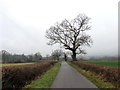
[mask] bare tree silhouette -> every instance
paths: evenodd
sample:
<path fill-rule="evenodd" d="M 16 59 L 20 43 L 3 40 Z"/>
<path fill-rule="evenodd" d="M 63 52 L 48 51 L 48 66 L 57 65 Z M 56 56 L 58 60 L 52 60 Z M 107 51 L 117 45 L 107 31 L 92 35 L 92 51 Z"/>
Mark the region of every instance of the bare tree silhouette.
<path fill-rule="evenodd" d="M 76 54 L 86 54 L 85 50 L 82 49 L 82 46 L 90 46 L 92 42 L 91 37 L 85 33 L 86 31 L 91 29 L 91 26 L 89 24 L 89 20 L 91 19 L 84 14 L 79 14 L 77 17 L 70 21 L 66 19 L 61 22 L 62 23 L 57 23 L 53 26 L 50 27 L 49 30 L 46 31 L 46 36 L 49 40 L 48 45 L 52 45 L 58 43 L 64 47 L 64 48 L 69 50 L 72 51 L 72 58 L 73 60 L 77 60 L 76 58 Z"/>

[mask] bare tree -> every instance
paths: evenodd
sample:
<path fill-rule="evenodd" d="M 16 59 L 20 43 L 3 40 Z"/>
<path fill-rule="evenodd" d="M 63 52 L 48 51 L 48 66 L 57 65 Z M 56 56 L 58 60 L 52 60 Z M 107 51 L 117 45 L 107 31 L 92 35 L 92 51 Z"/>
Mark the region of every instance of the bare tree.
<path fill-rule="evenodd" d="M 60 55 L 61 57 L 63 53 L 62 50 L 55 50 L 54 53 L 53 51 L 51 56 L 55 59 L 59 60 L 60 59 Z"/>
<path fill-rule="evenodd" d="M 49 29 L 49 30 L 46 31 L 46 36 L 49 40 L 48 45 L 52 45 L 58 43 L 64 47 L 64 48 L 69 50 L 72 51 L 72 58 L 73 60 L 77 60 L 76 58 L 76 54 L 86 54 L 86 53 L 82 48 L 82 46 L 90 46 L 92 42 L 91 37 L 85 33 L 86 31 L 91 29 L 91 25 L 90 27 L 89 22 L 90 18 L 83 14 L 79 14 L 76 18 L 70 21 L 66 19 L 64 20 L 60 23 L 56 23 L 56 25 L 55 26 L 51 26 Z"/>
<path fill-rule="evenodd" d="M 66 62 L 67 60 L 67 53 L 64 53 L 64 58 Z"/>
<path fill-rule="evenodd" d="M 34 60 L 41 60 L 42 58 L 42 54 L 41 56 L 40 52 L 38 52 L 34 54 Z"/>
<path fill-rule="evenodd" d="M 50 60 L 50 55 L 48 53 L 46 56 L 47 61 L 49 58 Z"/>

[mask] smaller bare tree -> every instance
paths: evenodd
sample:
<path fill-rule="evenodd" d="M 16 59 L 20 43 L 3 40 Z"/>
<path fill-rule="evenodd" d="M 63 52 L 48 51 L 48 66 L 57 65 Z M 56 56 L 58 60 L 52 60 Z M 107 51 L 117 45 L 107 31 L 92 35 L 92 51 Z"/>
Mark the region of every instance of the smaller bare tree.
<path fill-rule="evenodd" d="M 53 59 L 57 59 L 59 62 L 60 56 L 62 56 L 63 53 L 62 50 L 55 50 L 54 52 L 53 50 L 51 57 L 52 55 Z"/>
<path fill-rule="evenodd" d="M 64 53 L 64 58 L 66 62 L 67 60 L 67 53 Z"/>
<path fill-rule="evenodd" d="M 46 57 L 47 60 L 51 59 L 50 58 L 49 54 L 47 54 Z"/>

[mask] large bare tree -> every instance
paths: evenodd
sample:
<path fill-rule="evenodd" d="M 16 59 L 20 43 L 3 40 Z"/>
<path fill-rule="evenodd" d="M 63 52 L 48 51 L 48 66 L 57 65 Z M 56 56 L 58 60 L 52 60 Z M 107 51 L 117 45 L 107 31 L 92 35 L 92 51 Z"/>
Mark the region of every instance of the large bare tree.
<path fill-rule="evenodd" d="M 50 27 L 49 30 L 46 31 L 46 36 L 49 40 L 48 45 L 52 45 L 58 43 L 64 47 L 64 48 L 69 50 L 72 51 L 72 58 L 73 60 L 77 60 L 76 58 L 76 54 L 83 54 L 87 53 L 81 48 L 84 46 L 90 46 L 92 42 L 91 38 L 90 36 L 86 34 L 86 31 L 91 29 L 91 26 L 89 24 L 89 20 L 91 19 L 84 14 L 79 14 L 77 17 L 72 20 L 71 21 L 66 19 L 61 22 L 62 23 L 57 23 L 53 26 Z"/>

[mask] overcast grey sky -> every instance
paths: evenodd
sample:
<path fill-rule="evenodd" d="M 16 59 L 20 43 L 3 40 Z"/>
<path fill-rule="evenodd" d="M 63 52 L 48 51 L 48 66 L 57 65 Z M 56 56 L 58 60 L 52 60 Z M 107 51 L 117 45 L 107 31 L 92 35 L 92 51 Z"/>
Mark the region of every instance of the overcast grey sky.
<path fill-rule="evenodd" d="M 60 22 L 66 18 L 67 19 L 72 19 L 76 17 L 79 13 L 83 13 L 87 15 L 87 16 L 91 18 L 91 23 L 92 29 L 88 32 L 91 36 L 94 42 L 91 48 L 84 48 L 86 49 L 88 53 L 86 56 L 94 56 L 105 55 L 103 56 L 112 55 L 117 55 L 118 53 L 118 1 L 120 0 L 0 0 L 0 46 L 0 50 L 7 50 L 8 52 L 22 54 L 22 53 L 26 54 L 30 54 L 35 53 L 39 51 L 43 56 L 46 56 L 46 54 L 50 54 L 51 52 L 59 47 L 59 45 L 49 46 L 47 44 L 48 40 L 46 39 L 45 34 L 46 30 L 57 22 Z"/>

